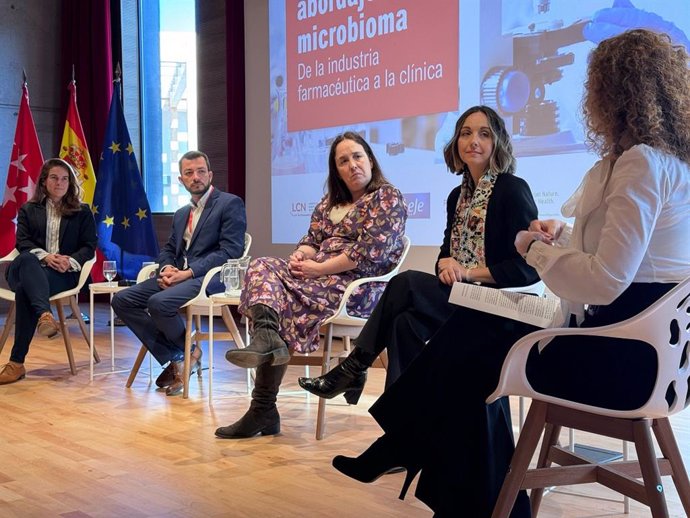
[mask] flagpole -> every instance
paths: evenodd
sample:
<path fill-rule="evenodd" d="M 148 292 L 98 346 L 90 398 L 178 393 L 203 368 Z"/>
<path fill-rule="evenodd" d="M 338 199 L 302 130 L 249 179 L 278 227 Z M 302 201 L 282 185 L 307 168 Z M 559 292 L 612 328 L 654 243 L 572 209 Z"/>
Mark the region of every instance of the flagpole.
<path fill-rule="evenodd" d="M 113 81 L 114 87 L 119 89 L 120 98 L 122 98 L 122 84 L 121 77 L 122 73 L 120 63 L 119 61 L 116 65 L 115 73 L 114 74 L 115 78 Z M 118 261 L 118 264 L 121 269 L 122 273 L 121 277 L 125 285 L 128 283 L 128 279 L 125 279 L 124 260 L 124 251 L 121 245 L 119 248 L 120 252 L 120 261 Z"/>

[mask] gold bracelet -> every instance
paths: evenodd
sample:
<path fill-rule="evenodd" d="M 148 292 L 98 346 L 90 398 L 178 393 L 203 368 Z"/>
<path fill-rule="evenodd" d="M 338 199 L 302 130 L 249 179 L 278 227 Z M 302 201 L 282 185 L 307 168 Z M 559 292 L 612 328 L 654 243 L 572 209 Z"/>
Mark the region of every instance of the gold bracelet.
<path fill-rule="evenodd" d="M 473 267 L 466 269 L 466 272 L 465 279 L 468 283 L 472 283 L 473 282 L 470 277 L 470 272 L 475 268 Z"/>

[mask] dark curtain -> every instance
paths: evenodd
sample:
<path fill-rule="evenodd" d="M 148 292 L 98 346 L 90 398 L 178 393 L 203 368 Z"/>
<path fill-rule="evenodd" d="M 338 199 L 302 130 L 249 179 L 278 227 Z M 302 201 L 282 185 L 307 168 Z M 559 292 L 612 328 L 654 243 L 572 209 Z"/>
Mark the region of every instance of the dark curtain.
<path fill-rule="evenodd" d="M 244 57 L 245 53 L 244 42 L 244 0 L 226 0 L 226 65 L 227 109 L 228 157 L 233 157 L 229 162 L 233 166 L 228 168 L 228 191 L 245 199 L 246 150 L 245 143 L 246 134 L 245 129 L 245 68 Z"/>
<path fill-rule="evenodd" d="M 94 168 L 98 171 L 99 157 L 101 152 L 112 92 L 113 69 L 112 60 L 111 25 L 110 0 L 63 0 L 61 12 L 61 49 L 64 65 L 61 74 L 61 80 L 64 87 L 64 102 L 61 109 L 61 120 L 63 125 L 58 130 L 58 145 L 61 140 L 68 103 L 68 85 L 72 78 L 72 65 L 74 65 L 74 77 L 76 81 L 78 109 Z"/>

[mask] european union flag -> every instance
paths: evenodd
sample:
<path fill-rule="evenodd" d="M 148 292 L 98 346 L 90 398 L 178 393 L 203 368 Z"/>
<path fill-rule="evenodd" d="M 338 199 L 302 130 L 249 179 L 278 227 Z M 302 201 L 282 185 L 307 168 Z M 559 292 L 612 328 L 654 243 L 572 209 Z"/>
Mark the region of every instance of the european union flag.
<path fill-rule="evenodd" d="M 99 247 L 107 259 L 117 261 L 118 271 L 124 279 L 135 279 L 144 261 L 156 261 L 159 251 L 157 239 L 153 227 L 151 211 L 143 185 L 123 113 L 118 83 L 113 91 L 104 143 L 92 208 L 97 226 Z"/>

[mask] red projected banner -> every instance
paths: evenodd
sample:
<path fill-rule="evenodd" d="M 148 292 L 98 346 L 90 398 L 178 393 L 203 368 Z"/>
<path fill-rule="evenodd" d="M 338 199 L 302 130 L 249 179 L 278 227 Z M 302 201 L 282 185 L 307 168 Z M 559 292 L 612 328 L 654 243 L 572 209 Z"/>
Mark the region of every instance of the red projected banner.
<path fill-rule="evenodd" d="M 430 2 L 415 0 L 286 0 L 286 56 L 287 60 L 288 132 L 457 110 L 458 105 L 458 0 L 437 0 Z"/>

